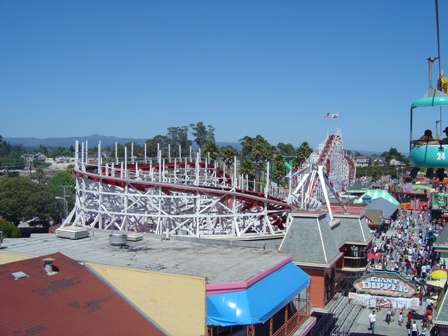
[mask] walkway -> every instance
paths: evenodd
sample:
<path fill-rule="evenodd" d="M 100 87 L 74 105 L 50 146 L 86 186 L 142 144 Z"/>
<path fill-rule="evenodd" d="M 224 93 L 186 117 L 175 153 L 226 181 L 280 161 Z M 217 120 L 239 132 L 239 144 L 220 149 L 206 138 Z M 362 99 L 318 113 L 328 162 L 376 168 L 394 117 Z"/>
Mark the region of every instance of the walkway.
<path fill-rule="evenodd" d="M 386 313 L 387 309 L 376 310 L 377 319 L 375 326 L 375 335 L 380 335 L 407 336 L 406 322 L 407 320 L 406 316 L 409 310 L 403 310 L 404 322 L 400 327 L 396 321 L 399 313 L 398 309 L 394 317 L 394 321 L 389 324 L 385 323 Z M 348 335 L 353 336 L 370 335 L 373 333 L 368 329 L 370 324 L 368 317 L 372 311 L 368 308 L 363 308 L 358 315 Z M 416 321 L 420 332 L 425 311 L 426 305 L 424 301 L 417 311 L 413 312 L 413 319 Z M 396 233 L 396 231 L 389 229 L 385 236 L 390 237 Z M 417 224 L 416 227 L 411 229 L 418 235 L 418 231 L 420 227 Z M 381 242 L 381 238 L 376 239 L 376 245 L 380 246 Z M 426 227 L 429 224 L 426 220 L 423 226 L 425 233 Z M 429 329 L 425 334 L 429 336 Z"/>

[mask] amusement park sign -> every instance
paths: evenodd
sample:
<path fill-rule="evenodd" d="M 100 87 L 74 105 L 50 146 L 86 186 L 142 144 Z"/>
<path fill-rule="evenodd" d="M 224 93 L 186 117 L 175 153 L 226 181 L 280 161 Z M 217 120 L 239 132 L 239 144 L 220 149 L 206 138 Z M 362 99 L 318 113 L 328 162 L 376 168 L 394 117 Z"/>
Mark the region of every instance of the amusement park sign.
<path fill-rule="evenodd" d="M 411 297 L 416 293 L 416 286 L 401 276 L 396 271 L 376 270 L 355 281 L 353 285 L 358 292 L 366 292 L 370 294 L 390 296 Z"/>

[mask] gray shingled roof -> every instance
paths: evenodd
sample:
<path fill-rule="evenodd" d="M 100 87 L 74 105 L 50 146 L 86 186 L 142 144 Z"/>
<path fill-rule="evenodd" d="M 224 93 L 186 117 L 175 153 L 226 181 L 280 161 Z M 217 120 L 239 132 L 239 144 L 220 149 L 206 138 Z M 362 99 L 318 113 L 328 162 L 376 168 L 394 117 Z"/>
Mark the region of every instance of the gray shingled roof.
<path fill-rule="evenodd" d="M 448 293 L 445 293 L 444 296 L 441 306 L 438 311 L 433 321 L 433 323 L 441 325 L 447 325 L 448 317 L 448 304 L 447 300 L 448 296 Z"/>
<path fill-rule="evenodd" d="M 288 256 L 273 250 L 261 248 L 250 248 L 231 246 L 229 241 L 225 246 L 223 241 L 219 247 L 216 241 L 202 239 L 200 243 L 198 239 L 189 241 L 161 240 L 160 236 L 148 234 L 144 234 L 144 239 L 136 242 L 128 242 L 129 248 L 123 249 L 111 247 L 109 243 L 109 235 L 112 231 L 98 230 L 92 230 L 88 238 L 74 240 L 59 238 L 54 234 L 34 234 L 29 238 L 4 239 L 2 246 L 2 251 L 22 253 L 37 256 L 60 252 L 75 260 L 93 263 L 169 273 L 203 277 L 207 278 L 207 284 L 246 281 L 276 264 L 286 259 Z"/>
<path fill-rule="evenodd" d="M 293 261 L 297 263 L 308 263 L 324 265 L 328 265 L 334 261 L 340 254 L 340 253 L 325 213 L 323 212 L 318 214 L 310 213 L 305 214 L 297 213 L 293 214 L 293 221 L 286 234 L 280 247 L 280 252 L 287 253 L 293 256 Z"/>
<path fill-rule="evenodd" d="M 332 223 L 331 224 L 332 232 L 339 247 L 345 242 L 352 242 L 360 244 L 366 244 L 373 239 L 373 235 L 370 230 L 364 216 L 348 214 L 334 214 Z"/>
<path fill-rule="evenodd" d="M 390 202 L 383 198 L 379 197 L 379 198 L 374 199 L 370 204 L 365 207 L 365 210 L 382 210 L 384 218 L 388 218 L 392 216 L 397 210 L 398 206 Z"/>
<path fill-rule="evenodd" d="M 373 224 L 381 224 L 382 220 L 382 216 L 383 214 L 382 210 L 376 210 L 368 209 L 366 210 L 365 211 L 365 215 L 372 223 Z"/>
<path fill-rule="evenodd" d="M 446 225 L 444 225 L 442 229 L 438 235 L 434 244 L 434 247 L 439 246 L 444 246 L 445 248 L 447 247 L 448 237 L 448 226 Z"/>

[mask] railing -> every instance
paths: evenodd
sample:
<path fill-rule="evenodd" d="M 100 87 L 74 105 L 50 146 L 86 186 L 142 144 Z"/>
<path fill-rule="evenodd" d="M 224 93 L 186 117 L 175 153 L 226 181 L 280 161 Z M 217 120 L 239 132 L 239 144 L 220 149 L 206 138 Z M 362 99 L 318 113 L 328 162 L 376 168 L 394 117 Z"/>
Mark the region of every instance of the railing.
<path fill-rule="evenodd" d="M 361 306 L 346 305 L 342 313 L 338 316 L 336 324 L 334 328 L 331 333 L 332 336 L 343 336 L 348 335 L 353 324 L 357 316 L 362 308 Z"/>
<path fill-rule="evenodd" d="M 367 266 L 367 258 L 365 257 L 349 257 L 344 256 L 344 268 L 363 268 Z"/>
<path fill-rule="evenodd" d="M 311 305 L 310 301 L 309 301 L 303 306 L 287 320 L 285 324 L 274 333 L 273 332 L 272 336 L 285 336 L 290 335 L 300 327 L 309 316 L 310 315 Z"/>

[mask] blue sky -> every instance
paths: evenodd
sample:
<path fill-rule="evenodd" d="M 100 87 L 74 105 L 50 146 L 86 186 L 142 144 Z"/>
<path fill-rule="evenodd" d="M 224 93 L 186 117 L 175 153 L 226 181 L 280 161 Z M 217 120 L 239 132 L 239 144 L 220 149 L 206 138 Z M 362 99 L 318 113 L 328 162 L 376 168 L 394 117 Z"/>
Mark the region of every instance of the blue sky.
<path fill-rule="evenodd" d="M 168 127 L 201 122 L 214 126 L 216 141 L 236 142 L 245 136 L 261 135 L 273 145 L 282 142 L 298 146 L 305 140 L 314 148 L 325 139 L 327 133 L 341 127 L 345 149 L 383 151 L 393 147 L 408 153 L 410 102 L 424 94 L 428 86 L 427 57 L 437 55 L 435 2 L 422 0 L 258 1 L 195 1 L 41 0 L 1 0 L 0 5 L 0 134 L 4 137 L 35 137 L 39 138 L 100 135 L 149 139 L 167 133 Z M 439 0 L 441 65 L 448 67 L 448 0 Z M 416 132 L 429 128 L 434 131 L 438 113 L 423 117 Z M 323 119 L 326 112 L 339 114 L 339 119 Z M 438 62 L 434 66 L 434 78 L 438 71 Z M 448 117 L 441 124 L 448 126 Z"/>

